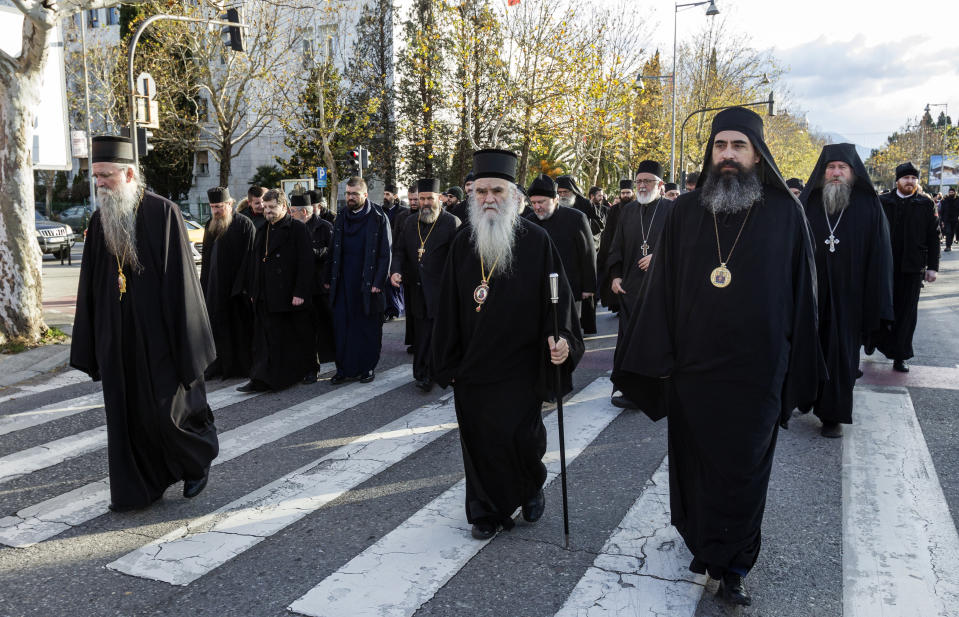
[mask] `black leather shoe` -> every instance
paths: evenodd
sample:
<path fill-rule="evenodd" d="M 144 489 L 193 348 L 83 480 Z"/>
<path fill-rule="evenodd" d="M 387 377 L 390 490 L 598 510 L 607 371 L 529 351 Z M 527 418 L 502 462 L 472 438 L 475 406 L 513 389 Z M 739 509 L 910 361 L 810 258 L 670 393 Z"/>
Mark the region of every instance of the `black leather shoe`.
<path fill-rule="evenodd" d="M 522 513 L 524 520 L 531 523 L 539 520 L 543 514 L 545 509 L 545 497 L 544 493 L 541 489 L 536 496 L 522 506 Z"/>
<path fill-rule="evenodd" d="M 192 498 L 198 495 L 207 485 L 209 477 L 209 467 L 207 467 L 202 478 L 195 480 L 184 480 L 183 495 L 186 498 Z"/>
<path fill-rule="evenodd" d="M 245 393 L 263 392 L 268 389 L 265 385 L 255 380 L 251 380 L 246 384 L 237 388 L 237 391 Z"/>
<path fill-rule="evenodd" d="M 838 438 L 842 436 L 842 425 L 837 422 L 825 422 L 824 420 L 821 430 L 821 436 L 828 438 Z"/>
<path fill-rule="evenodd" d="M 720 581 L 717 594 L 725 601 L 731 604 L 743 606 L 751 606 L 751 597 L 746 589 L 744 582 L 744 577 L 734 573 L 725 573 Z"/>
<path fill-rule="evenodd" d="M 407 347 L 407 354 L 409 354 L 411 355 L 415 353 L 415 346 L 413 345 L 411 345 Z"/>
<path fill-rule="evenodd" d="M 120 513 L 134 511 L 142 508 L 128 505 L 116 505 L 111 502 L 108 506 L 109 511 Z"/>
<path fill-rule="evenodd" d="M 486 540 L 492 538 L 496 532 L 496 527 L 493 523 L 485 522 L 478 522 L 473 524 L 471 531 L 471 535 L 478 540 Z"/>
<path fill-rule="evenodd" d="M 317 374 L 315 371 L 311 371 L 306 375 L 305 375 L 301 382 L 302 384 L 306 385 L 313 384 L 317 382 Z"/>
<path fill-rule="evenodd" d="M 370 371 L 366 373 L 359 378 L 360 383 L 368 383 L 372 382 L 375 378 L 375 371 Z"/>
<path fill-rule="evenodd" d="M 418 380 L 415 385 L 421 390 L 425 393 L 430 392 L 433 388 L 433 382 L 429 380 L 425 379 L 423 380 Z"/>
<path fill-rule="evenodd" d="M 898 372 L 907 373 L 911 370 L 904 360 L 894 360 L 893 370 Z"/>
<path fill-rule="evenodd" d="M 619 408 L 624 409 L 638 409 L 637 405 L 625 397 L 623 396 L 616 396 L 611 398 L 611 404 Z"/>
<path fill-rule="evenodd" d="M 346 377 L 340 373 L 336 373 L 330 380 L 331 385 L 338 385 L 343 383 L 346 381 Z"/>

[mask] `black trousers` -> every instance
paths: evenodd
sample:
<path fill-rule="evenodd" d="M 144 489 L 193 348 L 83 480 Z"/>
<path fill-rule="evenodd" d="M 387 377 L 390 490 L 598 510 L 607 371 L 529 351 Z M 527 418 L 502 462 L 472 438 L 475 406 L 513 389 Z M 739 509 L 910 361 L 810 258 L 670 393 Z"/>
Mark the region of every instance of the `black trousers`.
<path fill-rule="evenodd" d="M 944 223 L 944 231 L 946 248 L 951 248 L 952 243 L 956 240 L 959 244 L 959 222 L 947 222 Z"/>
<path fill-rule="evenodd" d="M 413 361 L 413 373 L 414 379 L 432 381 L 431 368 L 430 370 L 431 343 L 433 324 L 433 320 L 428 318 L 418 318 L 408 315 L 407 320 L 411 319 L 415 321 L 413 328 L 415 349 Z"/>

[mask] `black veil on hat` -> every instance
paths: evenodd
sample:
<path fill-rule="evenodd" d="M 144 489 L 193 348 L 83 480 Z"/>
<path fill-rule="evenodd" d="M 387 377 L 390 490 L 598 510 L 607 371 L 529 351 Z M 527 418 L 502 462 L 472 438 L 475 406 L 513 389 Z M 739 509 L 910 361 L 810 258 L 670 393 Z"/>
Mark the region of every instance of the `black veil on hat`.
<path fill-rule="evenodd" d="M 785 192 L 791 197 L 795 197 L 788 188 L 764 140 L 763 119 L 756 113 L 743 107 L 732 107 L 719 112 L 713 119 L 710 137 L 706 145 L 704 157 L 703 171 L 700 175 L 696 185 L 697 189 L 701 188 L 709 174 L 708 170 L 712 163 L 712 153 L 715 136 L 720 132 L 728 130 L 737 131 L 746 135 L 760 156 L 762 166 L 759 171 L 759 179 L 764 186 Z"/>
<path fill-rule="evenodd" d="M 831 144 L 824 146 L 819 158 L 804 187 L 800 196 L 801 201 L 805 203 L 807 198 L 814 192 L 822 189 L 825 171 L 829 162 L 839 161 L 845 163 L 851 167 L 855 177 L 855 183 L 854 188 L 862 190 L 871 195 L 877 195 L 871 182 L 867 171 L 854 145 L 850 143 L 841 143 L 839 144 Z"/>
<path fill-rule="evenodd" d="M 518 158 L 514 152 L 500 149 L 485 149 L 474 152 L 473 157 L 473 180 L 489 177 L 504 179 L 515 183 Z"/>
<path fill-rule="evenodd" d="M 91 162 L 96 163 L 105 162 L 125 164 L 134 164 L 134 159 L 132 142 L 130 138 L 118 136 L 108 136 L 96 136 L 92 138 L 92 150 Z"/>
<path fill-rule="evenodd" d="M 574 178 L 570 175 L 560 175 L 556 179 L 557 188 L 569 190 L 576 195 L 585 199 Z"/>

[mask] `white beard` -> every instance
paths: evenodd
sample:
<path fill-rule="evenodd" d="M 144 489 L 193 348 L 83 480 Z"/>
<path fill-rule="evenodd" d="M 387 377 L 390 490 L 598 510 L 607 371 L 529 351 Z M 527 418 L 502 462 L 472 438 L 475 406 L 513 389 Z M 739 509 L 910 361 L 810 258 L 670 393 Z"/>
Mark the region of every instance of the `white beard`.
<path fill-rule="evenodd" d="M 469 202 L 471 229 L 471 240 L 474 248 L 483 261 L 485 268 L 492 268 L 495 263 L 497 272 L 509 273 L 512 267 L 514 254 L 515 230 L 519 223 L 520 208 L 516 189 L 511 189 L 499 206 L 496 213 L 484 211 L 483 206 L 475 201 L 474 197 L 470 195 Z"/>
<path fill-rule="evenodd" d="M 140 186 L 135 182 L 123 182 L 114 191 L 103 187 L 97 190 L 97 195 L 104 237 L 108 250 L 137 272 L 143 269 L 137 254 L 136 237 L 136 216 L 142 193 Z"/>
<path fill-rule="evenodd" d="M 844 182 L 836 183 L 830 182 L 823 187 L 822 194 L 823 203 L 828 214 L 833 215 L 843 210 L 848 206 L 851 193 L 852 187 Z"/>
<path fill-rule="evenodd" d="M 574 207 L 576 198 L 574 194 L 566 197 L 559 197 L 558 200 L 560 206 L 570 207 Z"/>
<path fill-rule="evenodd" d="M 650 203 L 659 198 L 658 191 L 656 190 L 651 190 L 647 191 L 637 190 L 635 199 L 638 203 L 642 205 L 646 205 Z"/>
<path fill-rule="evenodd" d="M 433 209 L 421 208 L 418 211 L 419 220 L 426 224 L 431 224 L 435 222 L 439 215 L 439 211 L 434 211 Z"/>

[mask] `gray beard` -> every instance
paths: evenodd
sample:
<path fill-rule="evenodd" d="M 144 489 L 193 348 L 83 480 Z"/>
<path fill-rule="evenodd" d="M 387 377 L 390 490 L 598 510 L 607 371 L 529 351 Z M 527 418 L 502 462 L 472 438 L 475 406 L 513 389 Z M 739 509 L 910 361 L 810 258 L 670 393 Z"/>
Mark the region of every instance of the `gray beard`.
<path fill-rule="evenodd" d="M 851 194 L 852 187 L 844 183 L 833 183 L 829 182 L 823 187 L 822 194 L 823 203 L 827 213 L 833 215 L 843 210 L 848 206 Z"/>
<path fill-rule="evenodd" d="M 491 269 L 495 263 L 497 272 L 507 273 L 511 271 L 513 263 L 515 238 L 515 230 L 519 223 L 520 210 L 513 191 L 510 191 L 500 206 L 500 212 L 495 215 L 486 215 L 481 207 L 471 195 L 469 201 L 472 244 L 486 267 Z"/>
<path fill-rule="evenodd" d="M 137 210 L 142 194 L 139 186 L 135 183 L 123 183 L 113 190 L 102 188 L 98 189 L 97 196 L 105 242 L 108 250 L 136 272 L 143 270 L 137 254 L 136 235 L 136 218 Z"/>
<path fill-rule="evenodd" d="M 431 209 L 422 208 L 418 210 L 419 220 L 427 224 L 431 224 L 436 221 L 439 215 L 439 211 L 435 211 Z"/>
<path fill-rule="evenodd" d="M 575 195 L 571 195 L 567 197 L 559 197 L 558 200 L 560 206 L 571 207 L 575 207 Z"/>
<path fill-rule="evenodd" d="M 212 238 L 217 238 L 224 233 L 233 221 L 233 214 L 232 209 L 228 209 L 223 217 L 219 217 L 214 216 L 209 222 L 208 231 Z"/>
<path fill-rule="evenodd" d="M 644 205 L 651 203 L 655 200 L 659 198 L 658 192 L 652 190 L 645 193 L 641 191 L 637 191 L 635 199 L 639 204 Z"/>
<path fill-rule="evenodd" d="M 739 212 L 748 208 L 755 202 L 761 199 L 763 194 L 762 188 L 755 167 L 753 170 L 737 174 L 725 175 L 711 170 L 702 188 L 701 195 L 702 202 L 709 211 L 715 214 L 730 214 Z"/>

